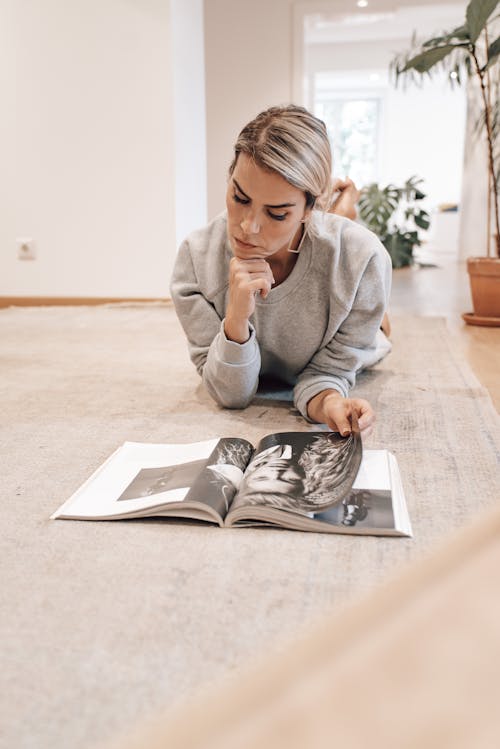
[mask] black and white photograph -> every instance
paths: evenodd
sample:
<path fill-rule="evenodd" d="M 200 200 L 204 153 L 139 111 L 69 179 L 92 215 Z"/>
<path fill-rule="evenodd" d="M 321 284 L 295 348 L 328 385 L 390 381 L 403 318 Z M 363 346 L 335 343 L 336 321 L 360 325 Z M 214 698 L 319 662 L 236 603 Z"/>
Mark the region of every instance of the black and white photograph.
<path fill-rule="evenodd" d="M 164 494 L 177 489 L 191 487 L 199 474 L 206 464 L 206 460 L 202 459 L 176 465 L 162 467 L 144 468 L 140 470 L 122 494 L 118 497 L 116 501 L 126 501 Z"/>
<path fill-rule="evenodd" d="M 188 503 L 193 501 L 206 503 L 223 516 L 227 513 L 242 481 L 244 472 L 253 452 L 253 446 L 245 439 L 227 438 L 222 438 L 218 442 L 208 459 L 203 462 L 203 467 L 198 473 L 196 481 L 191 484 L 191 488 L 184 501 Z"/>
<path fill-rule="evenodd" d="M 247 505 L 263 505 L 308 515 L 332 506 L 340 502 L 352 486 L 357 474 L 361 460 L 361 440 L 358 432 L 353 431 L 349 436 L 344 438 L 335 433 L 286 433 L 273 435 L 264 439 L 248 467 L 233 507 Z"/>
<path fill-rule="evenodd" d="M 338 504 L 323 512 L 315 514 L 315 519 L 334 525 L 360 529 L 365 528 L 386 528 L 394 526 L 394 516 L 391 492 L 386 490 L 352 489 L 350 493 Z"/>

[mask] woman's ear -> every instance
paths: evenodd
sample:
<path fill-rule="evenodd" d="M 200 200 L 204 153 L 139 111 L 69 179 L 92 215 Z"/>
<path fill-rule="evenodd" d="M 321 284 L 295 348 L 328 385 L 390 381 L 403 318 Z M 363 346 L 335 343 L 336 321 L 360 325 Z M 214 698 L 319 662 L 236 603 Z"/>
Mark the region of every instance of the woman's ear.
<path fill-rule="evenodd" d="M 303 217 L 300 222 L 306 224 L 311 217 L 312 211 L 312 207 L 307 207 L 304 212 Z"/>

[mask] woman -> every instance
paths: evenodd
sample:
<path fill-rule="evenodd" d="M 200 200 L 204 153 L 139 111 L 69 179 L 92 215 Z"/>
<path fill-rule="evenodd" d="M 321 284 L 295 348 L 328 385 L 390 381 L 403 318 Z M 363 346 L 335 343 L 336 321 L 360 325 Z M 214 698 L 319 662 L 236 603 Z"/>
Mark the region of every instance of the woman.
<path fill-rule="evenodd" d="M 179 249 L 170 291 L 187 338 L 191 357 L 212 397 L 221 405 L 230 408 L 245 408 L 256 394 L 260 376 L 275 376 L 294 387 L 294 403 L 303 416 L 310 421 L 327 424 L 329 428 L 345 435 L 351 432 L 350 415 L 356 412 L 362 432 L 370 429 L 374 421 L 374 412 L 367 400 L 349 397 L 349 389 L 354 385 L 356 373 L 380 360 L 391 347 L 379 328 L 388 302 L 391 276 L 391 260 L 379 240 L 368 230 L 346 218 L 328 213 L 332 196 L 330 147 L 325 125 L 301 106 L 272 107 L 259 115 L 239 133 L 230 170 L 226 200 L 227 210 L 206 227 L 192 233 Z"/>

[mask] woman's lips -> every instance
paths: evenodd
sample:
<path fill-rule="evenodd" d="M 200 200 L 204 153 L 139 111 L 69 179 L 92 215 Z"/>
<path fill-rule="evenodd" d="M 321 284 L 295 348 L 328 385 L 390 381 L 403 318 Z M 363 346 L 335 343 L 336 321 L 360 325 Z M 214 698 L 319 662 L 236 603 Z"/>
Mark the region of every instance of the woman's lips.
<path fill-rule="evenodd" d="M 236 237 L 233 237 L 237 245 L 243 248 L 248 249 L 252 249 L 256 247 L 256 245 L 251 244 L 244 241 Z"/>

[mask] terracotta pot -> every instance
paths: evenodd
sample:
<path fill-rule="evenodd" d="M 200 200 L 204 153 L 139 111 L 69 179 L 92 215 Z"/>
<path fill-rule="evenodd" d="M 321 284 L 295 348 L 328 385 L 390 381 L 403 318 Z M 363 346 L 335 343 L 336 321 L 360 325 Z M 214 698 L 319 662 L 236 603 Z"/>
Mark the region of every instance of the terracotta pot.
<path fill-rule="evenodd" d="M 469 275 L 470 285 L 474 311 L 473 317 L 497 320 L 500 325 L 500 258 L 476 257 L 467 258 L 467 268 Z"/>

